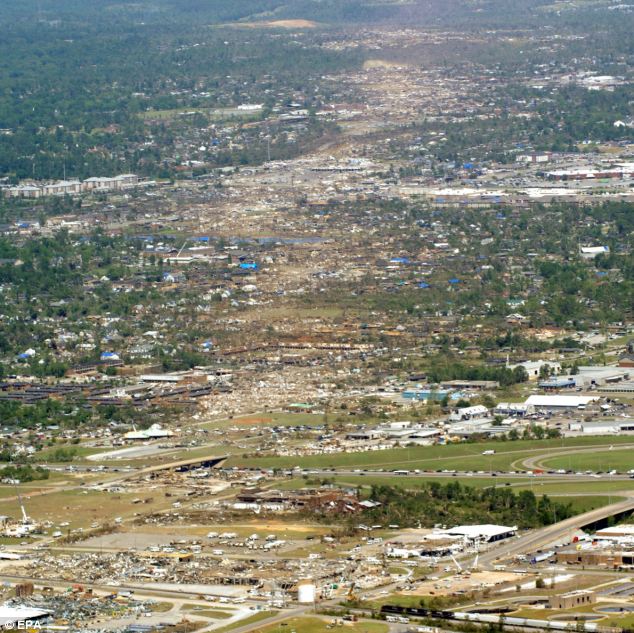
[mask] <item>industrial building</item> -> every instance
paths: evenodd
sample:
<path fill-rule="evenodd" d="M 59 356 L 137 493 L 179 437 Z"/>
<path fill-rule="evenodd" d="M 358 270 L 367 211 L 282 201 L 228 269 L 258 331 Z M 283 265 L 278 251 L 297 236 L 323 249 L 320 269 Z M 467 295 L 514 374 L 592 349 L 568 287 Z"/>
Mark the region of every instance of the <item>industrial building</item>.
<path fill-rule="evenodd" d="M 622 387 L 629 378 L 631 373 L 630 368 L 618 366 L 614 367 L 610 366 L 580 366 L 576 374 L 567 376 L 558 376 L 538 382 L 538 386 L 544 390 L 551 391 L 576 388 L 587 389 L 592 389 L 599 388 L 600 390 L 615 391 L 624 390 L 621 392 L 628 392 L 627 387 Z"/>
<path fill-rule="evenodd" d="M 514 403 L 502 402 L 497 405 L 493 411 L 494 414 L 504 415 L 508 415 L 516 417 L 523 417 L 534 413 L 534 406 L 523 403 Z"/>
<path fill-rule="evenodd" d="M 582 590 L 578 590 L 550 597 L 548 603 L 549 608 L 554 609 L 570 609 L 595 603 L 597 599 L 596 593 L 594 591 Z"/>
<path fill-rule="evenodd" d="M 614 420 L 593 422 L 570 422 L 568 426 L 569 430 L 575 432 L 579 432 L 590 435 L 603 435 L 625 433 L 630 433 L 634 432 L 634 420 L 618 420 Z"/>
<path fill-rule="evenodd" d="M 587 259 L 592 259 L 600 254 L 607 254 L 611 251 L 608 246 L 590 246 L 586 247 L 580 247 L 580 254 L 582 258 Z"/>
<path fill-rule="evenodd" d="M 598 566 L 612 568 L 616 568 L 634 565 L 634 551 L 626 551 L 609 548 L 605 548 L 593 547 L 595 548 L 571 549 L 566 549 L 557 552 L 556 557 L 557 564 L 562 564 L 586 566 Z"/>
<path fill-rule="evenodd" d="M 116 191 L 137 186 L 139 182 L 138 176 L 133 174 L 124 174 L 113 177 L 95 177 L 89 178 L 84 181 L 75 180 L 41 184 L 31 183 L 3 188 L 5 196 L 11 198 L 39 198 L 43 196 L 66 195 L 72 195 L 94 191 Z"/>
<path fill-rule="evenodd" d="M 599 399 L 597 396 L 583 396 L 561 395 L 530 395 L 524 403 L 528 406 L 533 407 L 535 411 L 549 412 L 553 413 L 585 407 L 589 404 Z"/>
<path fill-rule="evenodd" d="M 473 405 L 475 406 L 460 408 L 451 413 L 450 418 L 451 421 L 461 421 L 479 419 L 487 418 L 489 414 L 488 408 L 482 405 Z"/>
<path fill-rule="evenodd" d="M 476 541 L 490 543 L 513 537 L 517 532 L 517 526 L 510 527 L 490 524 L 484 524 L 482 525 L 470 525 L 458 526 L 445 530 L 440 531 L 437 533 L 451 536 L 462 537 L 465 541 L 472 542 Z"/>

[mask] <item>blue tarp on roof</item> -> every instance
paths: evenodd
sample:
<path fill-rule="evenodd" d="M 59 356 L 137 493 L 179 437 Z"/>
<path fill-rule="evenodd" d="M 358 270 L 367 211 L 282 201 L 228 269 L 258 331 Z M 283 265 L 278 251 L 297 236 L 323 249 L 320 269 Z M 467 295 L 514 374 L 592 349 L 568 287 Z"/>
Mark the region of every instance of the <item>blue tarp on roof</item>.
<path fill-rule="evenodd" d="M 430 286 L 430 284 L 426 282 L 419 282 L 418 284 L 418 288 L 425 289 L 429 288 Z"/>
<path fill-rule="evenodd" d="M 448 283 L 452 284 L 456 284 L 460 283 L 460 280 L 457 278 L 452 278 L 448 280 Z"/>
<path fill-rule="evenodd" d="M 390 259 L 390 263 L 399 263 L 408 264 L 410 260 L 406 257 L 394 257 Z"/>
<path fill-rule="evenodd" d="M 253 270 L 257 270 L 258 268 L 258 264 L 254 262 L 243 262 L 239 264 L 240 269 Z"/>

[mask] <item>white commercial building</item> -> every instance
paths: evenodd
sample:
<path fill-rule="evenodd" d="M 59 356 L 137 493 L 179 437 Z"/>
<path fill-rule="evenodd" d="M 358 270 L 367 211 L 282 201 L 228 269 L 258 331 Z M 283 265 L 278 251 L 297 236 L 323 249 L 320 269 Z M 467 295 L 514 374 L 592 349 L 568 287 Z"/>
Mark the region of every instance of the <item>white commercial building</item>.
<path fill-rule="evenodd" d="M 534 413 L 534 406 L 523 403 L 517 403 L 501 402 L 494 408 L 494 414 L 507 415 L 518 417 L 523 417 Z"/>
<path fill-rule="evenodd" d="M 481 525 L 470 525 L 458 526 L 437 532 L 446 536 L 461 537 L 466 541 L 470 541 L 493 542 L 512 537 L 517 533 L 517 526 L 510 527 L 506 526 L 489 524 L 483 524 Z"/>
<path fill-rule="evenodd" d="M 459 421 L 477 419 L 485 418 L 488 416 L 489 412 L 488 408 L 482 405 L 476 405 L 468 407 L 460 408 L 450 414 L 450 421 Z"/>
<path fill-rule="evenodd" d="M 584 396 L 562 395 L 531 395 L 525 402 L 526 405 L 533 407 L 535 411 L 541 411 L 554 412 L 584 407 L 600 398 L 597 396 Z"/>
<path fill-rule="evenodd" d="M 608 246 L 592 246 L 588 247 L 580 247 L 580 253 L 583 259 L 592 259 L 600 254 L 607 254 L 611 251 Z"/>
<path fill-rule="evenodd" d="M 139 431 L 134 430 L 125 434 L 124 438 L 128 440 L 145 440 L 171 437 L 175 434 L 170 430 L 164 429 L 158 424 L 154 424 L 147 429 Z"/>

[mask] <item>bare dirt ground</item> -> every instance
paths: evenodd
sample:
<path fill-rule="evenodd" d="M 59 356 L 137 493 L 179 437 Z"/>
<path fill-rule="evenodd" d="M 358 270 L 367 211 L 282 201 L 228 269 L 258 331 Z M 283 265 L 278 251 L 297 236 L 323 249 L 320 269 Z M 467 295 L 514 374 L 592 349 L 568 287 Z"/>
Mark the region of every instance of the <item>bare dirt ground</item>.
<path fill-rule="evenodd" d="M 235 25 L 248 28 L 283 28 L 287 29 L 306 28 L 316 28 L 319 24 L 313 21 L 302 19 L 290 19 L 288 20 L 280 20 L 260 22 L 252 22 L 238 23 Z"/>
<path fill-rule="evenodd" d="M 423 583 L 413 591 L 409 592 L 402 592 L 406 595 L 445 595 L 453 593 L 457 591 L 469 591 L 480 588 L 483 586 L 491 586 L 515 582 L 523 578 L 521 575 L 507 572 L 477 572 L 467 576 L 455 576 L 445 579 Z"/>

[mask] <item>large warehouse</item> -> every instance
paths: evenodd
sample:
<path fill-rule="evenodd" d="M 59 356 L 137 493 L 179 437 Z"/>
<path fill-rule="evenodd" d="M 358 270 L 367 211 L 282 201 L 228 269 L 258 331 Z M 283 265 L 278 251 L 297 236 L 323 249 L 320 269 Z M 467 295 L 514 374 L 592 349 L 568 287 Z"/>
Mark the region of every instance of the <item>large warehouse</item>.
<path fill-rule="evenodd" d="M 600 398 L 596 396 L 556 395 L 531 395 L 525 402 L 526 405 L 533 407 L 536 412 L 559 412 L 584 407 Z"/>
<path fill-rule="evenodd" d="M 458 537 L 462 537 L 467 541 L 473 542 L 477 541 L 484 542 L 493 542 L 512 537 L 517 533 L 517 526 L 511 527 L 489 524 L 471 525 L 458 526 L 439 532 L 448 536 Z"/>

